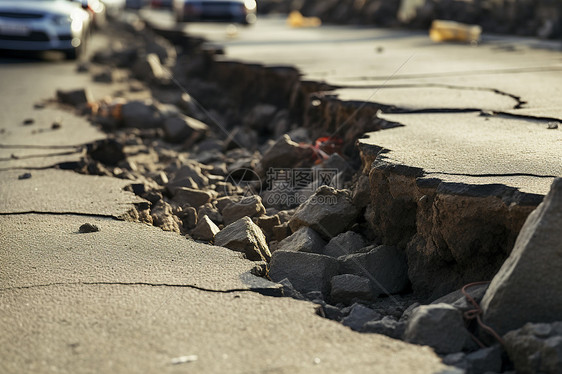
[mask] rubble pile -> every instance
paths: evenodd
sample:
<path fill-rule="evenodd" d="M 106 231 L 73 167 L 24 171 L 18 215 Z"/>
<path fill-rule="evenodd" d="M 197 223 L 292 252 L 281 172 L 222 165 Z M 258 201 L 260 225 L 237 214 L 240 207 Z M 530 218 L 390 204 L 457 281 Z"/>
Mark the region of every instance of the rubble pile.
<path fill-rule="evenodd" d="M 128 189 L 146 200 L 127 218 L 185 235 L 189 239 L 212 243 L 240 253 L 260 266 L 266 264 L 265 276 L 283 285 L 284 295 L 318 304 L 318 314 L 361 332 L 383 334 L 393 338 L 430 346 L 448 362 L 470 373 L 517 371 L 558 373 L 562 362 L 559 342 L 562 337 L 556 318 L 561 300 L 552 300 L 552 314 L 536 313 L 532 322 L 547 322 L 553 325 L 525 326 L 520 318 L 498 330 L 501 346 L 471 316 L 483 314 L 471 301 L 484 304 L 483 320 L 495 323 L 497 313 L 508 314 L 502 307 L 515 308 L 511 300 L 519 300 L 520 285 L 538 263 L 526 260 L 525 247 L 537 248 L 547 256 L 562 256 L 560 232 L 554 229 L 553 222 L 560 222 L 560 179 L 537 212 L 530 216 L 512 255 L 519 258 L 507 260 L 515 265 L 501 271 L 490 286 L 471 287 L 466 296 L 458 287 L 458 276 L 429 297 L 412 286 L 418 272 L 427 275 L 408 250 L 410 241 L 420 231 L 415 217 L 423 213 L 421 199 L 410 207 L 408 200 L 401 200 L 385 178 L 398 178 L 387 174 L 377 176 L 371 168 L 374 159 L 363 153 L 363 169 L 350 154 L 360 131 L 348 138 L 331 134 L 328 128 L 317 128 L 313 123 L 303 124 L 295 113 L 308 113 L 298 104 L 288 108 L 281 105 L 292 101 L 285 97 L 278 101 L 269 100 L 265 90 L 241 106 L 239 94 L 260 89 L 271 76 L 266 68 L 250 87 L 222 89 L 227 75 L 221 64 L 205 68 L 209 55 L 208 51 L 188 49 L 178 56 L 169 42 L 138 26 L 122 36 L 131 42 L 119 44 L 94 55 L 91 63 L 115 68 L 129 66 L 130 92 L 136 92 L 146 86 L 150 89 L 150 97 L 130 99 L 126 95 L 94 101 L 86 91 L 57 92 L 59 103 L 72 106 L 108 132 L 108 139 L 87 145 L 87 154 L 76 170 L 83 173 L 112 176 L 132 181 Z M 309 87 L 298 81 L 286 83 L 276 77 L 272 85 L 295 98 L 295 84 L 302 94 Z M 534 229 L 557 237 L 554 241 L 532 243 Z M 529 282 L 529 307 L 540 308 L 533 296 L 540 295 Z M 218 70 L 217 81 L 207 79 L 207 73 Z M 260 70 L 253 67 L 239 72 L 244 76 Z M 375 207 L 373 202 L 384 200 L 388 204 Z M 499 267 L 486 269 L 492 275 Z M 404 176 L 404 185 L 410 183 L 409 177 Z"/>

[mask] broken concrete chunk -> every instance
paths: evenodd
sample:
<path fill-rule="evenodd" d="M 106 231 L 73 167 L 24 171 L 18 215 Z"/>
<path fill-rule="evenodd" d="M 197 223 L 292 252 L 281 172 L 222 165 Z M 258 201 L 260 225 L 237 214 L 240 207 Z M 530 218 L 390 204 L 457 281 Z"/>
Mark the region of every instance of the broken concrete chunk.
<path fill-rule="evenodd" d="M 209 185 L 209 180 L 203 173 L 200 164 L 194 163 L 188 163 L 180 167 L 174 174 L 174 176 L 171 181 L 166 186 L 169 192 L 175 195 L 175 190 L 180 187 L 195 188 L 194 185 L 200 188 Z"/>
<path fill-rule="evenodd" d="M 339 190 L 326 186 L 321 186 L 305 203 L 298 208 L 289 222 L 289 224 L 293 232 L 297 231 L 300 227 L 310 227 L 316 231 L 324 238 L 329 239 L 346 230 L 355 220 L 359 212 L 356 207 L 352 204 L 349 191 L 345 190 Z"/>
<path fill-rule="evenodd" d="M 269 261 L 271 258 L 271 254 L 267 245 L 265 237 L 259 227 L 253 223 L 249 217 L 244 217 L 229 225 L 219 232 L 215 237 L 215 245 L 222 246 L 245 254 L 248 259 L 254 261 Z"/>
<path fill-rule="evenodd" d="M 326 242 L 320 237 L 320 235 L 310 228 L 306 227 L 303 227 L 288 237 L 279 242 L 277 249 L 278 250 L 296 251 L 312 253 L 322 254 Z"/>
<path fill-rule="evenodd" d="M 122 105 L 121 110 L 121 116 L 124 126 L 142 129 L 160 127 L 163 121 L 163 118 L 152 101 L 153 100 L 133 100 L 135 101 L 130 101 Z"/>
<path fill-rule="evenodd" d="M 351 307 L 351 311 L 347 317 L 343 318 L 342 324 L 349 327 L 355 331 L 362 331 L 366 323 L 370 321 L 379 320 L 383 317 L 380 314 L 373 310 L 361 304 L 356 303 Z"/>
<path fill-rule="evenodd" d="M 276 226 L 280 225 L 280 220 L 278 215 L 274 215 L 272 216 L 262 216 L 257 219 L 257 224 L 262 230 L 268 241 L 272 240 L 274 235 L 273 228 Z"/>
<path fill-rule="evenodd" d="M 553 322 L 562 319 L 562 284 L 559 277 L 562 267 L 562 178 L 557 178 L 553 183 L 550 191 L 543 201 L 528 217 L 518 237 L 513 250 L 498 273 L 493 279 L 482 301 L 483 316 L 484 322 L 501 335 L 508 331 L 516 329 L 528 322 Z"/>
<path fill-rule="evenodd" d="M 513 362 L 517 373 L 543 373 L 552 374 L 562 372 L 562 321 L 549 324 L 544 323 L 534 324 L 526 324 L 523 328 L 509 332 L 503 338 L 508 356 Z"/>
<path fill-rule="evenodd" d="M 199 221 L 196 227 L 192 232 L 191 235 L 194 239 L 206 241 L 212 241 L 220 230 L 214 222 L 205 214 Z"/>
<path fill-rule="evenodd" d="M 283 289 L 283 296 L 288 297 L 289 297 L 300 300 L 305 300 L 305 298 L 300 292 L 295 289 L 289 279 L 285 278 L 278 282 L 278 283 L 282 285 Z"/>
<path fill-rule="evenodd" d="M 291 235 L 291 231 L 289 227 L 288 223 L 284 223 L 280 225 L 278 225 L 273 227 L 273 240 L 280 242 L 286 238 Z"/>
<path fill-rule="evenodd" d="M 181 115 L 177 115 L 166 119 L 163 123 L 163 127 L 167 142 L 180 143 L 187 139 L 196 140 L 205 135 L 209 131 L 209 127 L 204 123 L 193 118 Z"/>
<path fill-rule="evenodd" d="M 84 223 L 86 224 L 81 225 L 79 229 L 79 232 L 82 233 L 91 233 L 100 231 L 99 227 L 97 225 L 88 223 Z"/>
<path fill-rule="evenodd" d="M 362 248 L 366 247 L 366 242 L 362 235 L 359 234 L 352 231 L 349 231 L 344 233 L 340 234 L 332 239 L 330 241 L 324 250 L 324 254 L 335 258 L 346 255 L 356 253 Z"/>
<path fill-rule="evenodd" d="M 58 101 L 62 103 L 71 105 L 76 107 L 80 107 L 88 103 L 93 101 L 92 96 L 89 90 L 85 89 L 76 89 L 74 90 L 58 90 L 56 91 Z"/>
<path fill-rule="evenodd" d="M 261 216 L 265 214 L 266 210 L 262 203 L 261 197 L 255 195 L 246 197 L 245 197 L 239 201 L 231 204 L 222 210 L 222 213 L 225 224 L 229 224 L 243 217 L 257 217 Z"/>
<path fill-rule="evenodd" d="M 384 335 L 390 337 L 394 339 L 402 339 L 406 326 L 406 322 L 397 321 L 387 316 L 377 321 L 370 321 L 364 324 L 362 332 L 370 333 L 374 333 Z"/>
<path fill-rule="evenodd" d="M 153 53 L 149 53 L 146 57 L 137 59 L 137 62 L 133 65 L 132 70 L 134 75 L 139 79 L 150 81 L 159 82 L 166 79 L 168 77 L 163 67 L 157 54 Z"/>
<path fill-rule="evenodd" d="M 161 228 L 162 230 L 180 233 L 181 222 L 178 217 L 174 215 L 172 207 L 169 204 L 162 200 L 160 200 L 152 206 L 151 211 L 151 215 L 154 225 Z"/>
<path fill-rule="evenodd" d="M 175 194 L 172 200 L 177 203 L 181 206 L 188 205 L 192 207 L 197 208 L 205 204 L 210 202 L 213 196 L 210 192 L 183 187 L 177 189 Z"/>
<path fill-rule="evenodd" d="M 434 305 L 425 305 L 418 307 L 408 321 L 407 327 L 404 336 L 405 341 L 416 344 L 431 346 L 438 354 L 444 354 L 460 352 L 468 343 L 470 339 L 468 331 L 466 330 L 461 312 L 455 308 L 447 304 L 436 304 Z"/>
<path fill-rule="evenodd" d="M 373 291 L 375 295 L 386 294 L 393 294 L 401 292 L 408 286 L 409 282 L 407 272 L 407 264 L 405 254 L 396 248 L 389 246 L 372 246 L 370 252 L 353 254 L 338 258 L 340 265 L 340 273 L 346 273 L 369 277 L 372 283 Z"/>
<path fill-rule="evenodd" d="M 287 278 L 293 285 L 296 290 L 302 293 L 307 293 L 313 291 L 320 291 L 325 295 L 329 294 L 330 288 L 330 281 L 333 276 L 337 275 L 338 269 L 338 264 L 336 260 L 326 256 L 304 252 L 286 251 L 281 251 L 277 250 L 273 254 L 271 261 L 269 275 L 272 280 L 277 282 Z"/>
<path fill-rule="evenodd" d="M 214 207 L 212 203 L 208 203 L 199 207 L 197 213 L 199 217 L 207 216 L 214 222 L 218 224 L 223 222 L 222 216 L 218 211 L 218 209 Z"/>
<path fill-rule="evenodd" d="M 361 276 L 350 274 L 344 274 L 333 277 L 331 281 L 331 300 L 335 303 L 343 303 L 348 304 L 355 299 L 366 300 L 371 300 L 374 298 L 369 279 Z"/>
<path fill-rule="evenodd" d="M 288 135 L 284 135 L 276 141 L 274 145 L 270 149 L 266 151 L 259 163 L 257 169 L 259 175 L 265 175 L 270 168 L 289 168 L 294 167 L 303 161 L 311 158 L 313 154 L 313 150 L 309 147 L 303 147 L 292 141 Z"/>
<path fill-rule="evenodd" d="M 491 372 L 492 373 L 500 373 L 502 368 L 502 349 L 500 345 L 496 345 L 479 350 L 466 355 L 467 370 L 467 374 L 474 374 Z"/>

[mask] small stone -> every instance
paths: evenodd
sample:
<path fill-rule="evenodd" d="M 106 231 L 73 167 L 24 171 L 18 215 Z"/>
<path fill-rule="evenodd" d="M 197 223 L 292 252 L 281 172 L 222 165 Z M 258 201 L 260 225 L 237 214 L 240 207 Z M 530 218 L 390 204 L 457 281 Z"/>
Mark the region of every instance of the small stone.
<path fill-rule="evenodd" d="M 500 373 L 502 368 L 502 348 L 498 345 L 494 345 L 494 346 L 482 349 L 479 350 L 466 355 L 466 360 L 468 368 L 470 373 L 484 373 L 489 372 Z"/>
<path fill-rule="evenodd" d="M 92 101 L 92 97 L 89 91 L 85 89 L 76 89 L 74 90 L 57 90 L 57 98 L 60 102 L 64 104 L 68 104 L 73 106 L 78 107 L 82 106 Z"/>
<path fill-rule="evenodd" d="M 517 373 L 540 373 L 557 374 L 562 372 L 562 322 L 553 322 L 546 329 L 544 324 L 538 324 L 528 323 L 520 329 L 508 332 L 503 338 L 505 349 L 509 357 L 514 364 Z M 546 330 L 550 331 L 550 334 L 545 335 Z"/>
<path fill-rule="evenodd" d="M 197 208 L 205 204 L 210 202 L 213 196 L 210 192 L 183 187 L 179 187 L 176 191 L 172 200 L 180 205 L 188 205 L 192 207 Z"/>
<path fill-rule="evenodd" d="M 344 274 L 333 277 L 331 281 L 331 298 L 334 303 L 338 303 L 341 302 L 347 304 L 351 302 L 355 299 L 366 300 L 372 300 L 374 297 L 370 284 L 370 280 L 364 277 L 351 274 Z"/>
<path fill-rule="evenodd" d="M 62 126 L 60 122 L 53 122 L 51 126 L 52 131 L 53 130 L 57 130 L 61 128 Z"/>
<path fill-rule="evenodd" d="M 444 354 L 460 352 L 468 343 L 470 339 L 468 331 L 466 330 L 461 312 L 455 308 L 447 304 L 436 304 L 434 305 L 426 305 L 418 307 L 408 321 L 406 330 L 404 336 L 405 341 L 416 344 L 431 346 L 438 354 Z"/>
<path fill-rule="evenodd" d="M 261 197 L 256 195 L 252 196 L 245 197 L 239 201 L 231 204 L 222 210 L 222 213 L 225 224 L 229 224 L 238 220 L 243 217 L 257 217 L 261 216 L 265 214 L 266 210 L 262 203 Z"/>
<path fill-rule="evenodd" d="M 265 237 L 259 227 L 253 223 L 249 217 L 244 217 L 229 225 L 219 232 L 215 237 L 215 245 L 222 246 L 232 250 L 244 253 L 249 260 L 256 261 L 269 261 L 271 258 L 271 254 L 267 245 Z"/>
<path fill-rule="evenodd" d="M 288 135 L 284 135 L 268 150 L 264 154 L 257 168 L 259 174 L 265 176 L 270 168 L 290 168 L 295 166 L 304 160 L 310 159 L 313 155 L 314 151 L 309 147 L 303 147 L 291 140 L 291 139 Z"/>
<path fill-rule="evenodd" d="M 331 187 L 325 186 L 321 186 L 305 203 L 298 208 L 289 222 L 289 224 L 293 232 L 304 226 L 310 227 L 316 231 L 324 238 L 330 239 L 344 231 L 354 222 L 358 215 L 358 209 L 352 204 L 350 192 L 346 190 L 337 190 Z"/>
<path fill-rule="evenodd" d="M 300 300 L 305 300 L 305 298 L 300 292 L 295 289 L 289 279 L 285 278 L 281 280 L 278 283 L 282 285 L 283 289 L 283 296 L 288 297 L 289 297 Z"/>
<path fill-rule="evenodd" d="M 206 241 L 212 241 L 215 237 L 215 236 L 220 230 L 212 220 L 205 214 L 199 221 L 196 227 L 191 234 L 194 239 Z"/>
<path fill-rule="evenodd" d="M 396 247 L 384 246 L 372 246 L 371 250 L 365 253 L 352 254 L 338 258 L 341 273 L 354 274 L 369 277 L 372 281 L 373 292 L 377 295 L 384 294 L 394 294 L 403 291 L 409 284 L 408 276 L 407 272 L 408 268 L 405 254 Z"/>
<path fill-rule="evenodd" d="M 18 176 L 18 180 L 23 180 L 32 178 L 32 174 L 28 172 L 26 173 L 24 173 Z"/>
<path fill-rule="evenodd" d="M 279 216 L 275 215 L 271 216 L 264 216 L 258 217 L 257 221 L 257 225 L 261 228 L 265 235 L 268 240 L 268 241 L 273 239 L 273 228 L 278 225 L 280 225 L 280 221 Z"/>
<path fill-rule="evenodd" d="M 22 123 L 24 123 L 22 124 L 27 126 L 29 125 L 33 125 L 35 122 L 35 120 L 31 118 L 27 118 L 29 119 L 25 119 Z"/>
<path fill-rule="evenodd" d="M 362 248 L 366 247 L 366 242 L 364 238 L 359 234 L 352 231 L 350 231 L 340 234 L 332 239 L 330 241 L 324 249 L 323 254 L 336 258 L 342 256 L 351 254 L 356 253 Z"/>
<path fill-rule="evenodd" d="M 196 140 L 205 135 L 209 131 L 209 127 L 205 123 L 193 118 L 181 115 L 178 115 L 167 119 L 163 122 L 163 127 L 166 138 L 166 140 L 175 143 L 181 143 L 187 139 Z"/>
<path fill-rule="evenodd" d="M 100 231 L 100 229 L 97 225 L 88 223 L 84 223 L 86 224 L 81 225 L 79 229 L 79 232 L 82 233 L 91 233 Z"/>
<path fill-rule="evenodd" d="M 288 278 L 297 291 L 304 293 L 312 291 L 320 291 L 327 295 L 330 290 L 330 279 L 337 274 L 338 268 L 338 264 L 336 260 L 326 256 L 304 252 L 286 251 L 281 251 L 277 250 L 273 254 L 270 265 L 270 270 L 269 275 L 272 280 L 277 282 L 283 279 Z"/>
<path fill-rule="evenodd" d="M 363 327 L 363 332 L 374 333 L 384 335 L 390 337 L 394 339 L 401 339 L 404 333 L 406 326 L 406 322 L 397 321 L 387 316 L 378 321 L 370 321 L 366 323 Z"/>
<path fill-rule="evenodd" d="M 308 227 L 303 227 L 288 237 L 279 242 L 277 249 L 278 250 L 296 251 L 312 253 L 322 254 L 324 247 L 326 244 L 320 235 L 310 228 Z"/>
<path fill-rule="evenodd" d="M 547 129 L 558 129 L 559 127 L 559 123 L 557 122 L 549 122 L 547 126 Z"/>
<path fill-rule="evenodd" d="M 349 315 L 342 320 L 342 324 L 349 327 L 355 331 L 362 331 L 365 324 L 370 321 L 379 320 L 383 317 L 379 313 L 361 304 L 355 303 L 357 304 L 352 305 Z"/>
<path fill-rule="evenodd" d="M 273 227 L 272 232 L 273 230 L 273 240 L 280 242 L 286 238 L 291 235 L 291 231 L 287 222 L 284 223 Z"/>

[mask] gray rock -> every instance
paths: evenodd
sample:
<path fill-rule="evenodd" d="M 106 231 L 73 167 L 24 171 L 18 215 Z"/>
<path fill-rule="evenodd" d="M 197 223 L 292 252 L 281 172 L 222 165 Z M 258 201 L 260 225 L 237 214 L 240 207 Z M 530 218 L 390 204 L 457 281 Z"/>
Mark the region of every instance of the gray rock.
<path fill-rule="evenodd" d="M 211 192 L 193 189 L 184 187 L 179 187 L 176 191 L 172 200 L 182 206 L 184 205 L 188 205 L 192 207 L 197 208 L 205 204 L 210 202 L 213 196 Z"/>
<path fill-rule="evenodd" d="M 408 321 L 406 330 L 404 334 L 404 340 L 411 343 L 431 346 L 438 354 L 446 354 L 459 352 L 469 343 L 470 337 L 468 331 L 466 330 L 461 312 L 455 308 L 447 304 L 436 304 L 434 305 L 426 305 L 418 307 Z"/>
<path fill-rule="evenodd" d="M 253 223 L 249 217 L 244 217 L 229 225 L 219 232 L 215 237 L 215 245 L 222 246 L 245 254 L 247 258 L 253 261 L 269 261 L 271 258 L 271 254 L 267 245 L 265 237 L 259 227 Z"/>
<path fill-rule="evenodd" d="M 85 89 L 76 89 L 74 90 L 58 90 L 56 91 L 58 101 L 62 103 L 71 105 L 77 107 L 83 106 L 89 102 L 93 101 L 92 96 L 89 90 Z"/>
<path fill-rule="evenodd" d="M 325 318 L 336 321 L 340 321 L 344 316 L 344 315 L 340 308 L 337 307 L 329 304 L 324 304 L 323 306 L 323 310 Z"/>
<path fill-rule="evenodd" d="M 198 216 L 201 217 L 207 215 L 213 222 L 217 223 L 221 223 L 223 222 L 222 217 L 217 208 L 214 207 L 212 203 L 208 203 L 199 207 L 199 208 L 197 212 Z"/>
<path fill-rule="evenodd" d="M 503 338 L 506 350 L 509 357 L 513 362 L 517 373 L 533 373 L 558 374 L 562 372 L 562 322 L 556 322 L 551 324 L 542 323 L 536 324 L 528 323 L 523 328 L 509 332 Z"/>
<path fill-rule="evenodd" d="M 562 178 L 557 178 L 553 183 L 550 191 L 543 201 L 529 216 L 519 234 L 513 250 L 498 273 L 493 279 L 482 301 L 483 316 L 484 322 L 501 335 L 520 327 L 529 322 L 553 322 L 561 319 L 562 313 L 562 283 L 559 276 L 562 266 Z"/>
<path fill-rule="evenodd" d="M 157 54 L 153 53 L 150 53 L 143 58 L 139 58 L 132 68 L 133 74 L 140 80 L 160 82 L 167 79 L 168 77 L 163 67 Z"/>
<path fill-rule="evenodd" d="M 228 206 L 240 200 L 237 198 L 230 196 L 226 196 L 220 198 L 216 200 L 216 206 L 220 214 L 221 213 L 222 215 L 222 211 Z"/>
<path fill-rule="evenodd" d="M 445 303 L 451 305 L 463 312 L 474 309 L 474 307 L 467 299 L 463 294 L 461 289 L 460 289 L 441 297 L 430 303 L 433 304 Z M 466 289 L 467 293 L 477 302 L 475 303 L 480 303 L 486 291 L 490 284 L 484 284 L 483 285 L 479 285 L 472 287 Z"/>
<path fill-rule="evenodd" d="M 457 352 L 459 353 L 453 353 L 445 355 L 442 360 L 445 365 L 454 366 L 459 369 L 464 370 L 466 374 L 468 368 L 468 364 L 466 358 L 466 354 L 462 352 Z"/>
<path fill-rule="evenodd" d="M 406 322 L 402 321 L 397 321 L 387 316 L 378 321 L 370 321 L 366 323 L 363 327 L 363 332 L 374 333 L 384 335 L 390 337 L 394 339 L 401 339 L 405 331 L 406 326 Z"/>
<path fill-rule="evenodd" d="M 414 312 L 421 304 L 417 302 L 415 302 L 407 307 L 402 314 L 400 318 L 400 322 L 401 321 L 407 322 L 410 319 Z"/>
<path fill-rule="evenodd" d="M 121 115 L 123 123 L 126 127 L 130 127 L 142 129 L 160 127 L 163 121 L 163 118 L 151 100 L 147 100 L 143 101 L 139 100 L 133 100 L 135 101 L 130 101 L 122 105 L 121 110 Z"/>
<path fill-rule="evenodd" d="M 278 225 L 273 227 L 273 240 L 280 242 L 286 238 L 291 235 L 291 231 L 289 227 L 288 223 L 284 223 L 280 225 Z"/>
<path fill-rule="evenodd" d="M 350 254 L 356 253 L 362 248 L 366 247 L 366 242 L 362 235 L 359 234 L 352 231 L 349 231 L 338 235 L 331 240 L 325 248 L 323 254 L 333 257 L 338 257 Z"/>
<path fill-rule="evenodd" d="M 361 304 L 355 303 L 351 308 L 349 315 L 342 319 L 342 324 L 349 327 L 355 331 L 363 331 L 364 325 L 368 322 L 376 320 L 380 320 L 382 317 L 379 313 Z"/>
<path fill-rule="evenodd" d="M 298 291 L 295 289 L 289 279 L 285 278 L 281 280 L 278 283 L 282 285 L 283 291 L 283 296 L 288 297 L 289 297 L 300 300 L 306 300 L 304 296 Z"/>
<path fill-rule="evenodd" d="M 320 291 L 327 295 L 330 291 L 330 279 L 338 273 L 338 264 L 336 260 L 326 256 L 304 252 L 286 251 L 281 251 L 277 250 L 273 254 L 271 261 L 269 275 L 272 280 L 277 282 L 283 279 L 288 278 L 297 291 L 304 293 L 312 291 Z"/>
<path fill-rule="evenodd" d="M 358 215 L 358 210 L 351 202 L 349 191 L 343 190 L 336 190 L 327 186 L 322 186 L 302 205 L 298 208 L 289 222 L 290 227 L 293 232 L 297 231 L 300 227 L 310 227 L 316 231 L 324 238 L 329 239 L 344 231 L 354 222 Z"/>
<path fill-rule="evenodd" d="M 157 203 L 152 206 L 151 211 L 151 215 L 153 222 L 154 226 L 160 227 L 162 230 L 180 233 L 181 222 L 177 216 L 173 214 L 172 207 L 167 203 L 160 199 Z"/>
<path fill-rule="evenodd" d="M 196 187 L 201 188 L 209 184 L 209 180 L 202 172 L 202 170 L 199 164 L 194 163 L 190 163 L 182 166 L 176 171 L 174 176 L 171 181 L 166 186 L 169 192 L 175 195 L 175 190 L 180 187 L 196 188 L 193 185 L 194 182 Z"/>
<path fill-rule="evenodd" d="M 409 282 L 407 272 L 407 264 L 405 255 L 401 251 L 394 247 L 384 245 L 375 247 L 368 252 L 348 255 L 338 258 L 341 273 L 346 273 L 369 277 L 372 282 L 374 295 L 399 293 L 405 289 Z"/>
<path fill-rule="evenodd" d="M 344 274 L 333 277 L 331 281 L 331 298 L 334 303 L 344 303 L 348 304 L 355 299 L 366 300 L 371 300 L 374 298 L 369 279 L 361 276 L 350 274 Z"/>
<path fill-rule="evenodd" d="M 253 107 L 251 111 L 245 116 L 244 120 L 245 124 L 254 129 L 259 131 L 264 128 L 266 128 L 273 119 L 278 109 L 274 106 L 269 104 L 260 104 Z"/>
<path fill-rule="evenodd" d="M 288 135 L 284 135 L 276 141 L 274 145 L 264 154 L 257 167 L 258 174 L 265 176 L 267 172 L 270 168 L 290 168 L 295 166 L 304 160 L 310 159 L 313 154 L 313 150 L 310 148 L 301 146 L 297 143 L 292 141 Z"/>
<path fill-rule="evenodd" d="M 206 241 L 211 241 L 215 238 L 216 234 L 220 232 L 220 230 L 217 226 L 208 216 L 205 215 L 201 218 L 200 218 L 195 229 L 192 231 L 191 235 L 194 239 Z"/>
<path fill-rule="evenodd" d="M 225 224 L 229 224 L 243 217 L 257 217 L 261 216 L 265 214 L 266 210 L 261 201 L 261 197 L 255 195 L 242 198 L 240 201 L 232 203 L 222 210 L 222 214 Z"/>
<path fill-rule="evenodd" d="M 198 215 L 197 210 L 193 207 L 182 207 L 182 211 L 179 215 L 183 223 L 183 227 L 187 229 L 191 229 L 195 228 L 198 222 Z"/>
<path fill-rule="evenodd" d="M 502 348 L 498 345 L 497 345 L 479 350 L 466 355 L 467 370 L 467 374 L 476 374 L 489 372 L 500 373 L 502 368 Z"/>
<path fill-rule="evenodd" d="M 324 247 L 326 244 L 324 240 L 320 236 L 320 235 L 310 228 L 306 227 L 303 227 L 288 237 L 279 242 L 277 249 L 279 250 L 296 251 L 312 253 L 322 254 Z"/>
<path fill-rule="evenodd" d="M 163 124 L 164 132 L 166 136 L 166 140 L 171 142 L 178 143 L 185 141 L 187 139 L 194 141 L 202 137 L 209 131 L 209 127 L 205 123 L 190 117 L 181 115 L 179 116 L 174 116 L 166 119 Z"/>
<path fill-rule="evenodd" d="M 257 225 L 261 228 L 268 241 L 272 240 L 274 235 L 273 230 L 274 227 L 280 225 L 280 220 L 278 215 L 275 215 L 271 216 L 264 216 L 258 217 L 257 221 Z"/>

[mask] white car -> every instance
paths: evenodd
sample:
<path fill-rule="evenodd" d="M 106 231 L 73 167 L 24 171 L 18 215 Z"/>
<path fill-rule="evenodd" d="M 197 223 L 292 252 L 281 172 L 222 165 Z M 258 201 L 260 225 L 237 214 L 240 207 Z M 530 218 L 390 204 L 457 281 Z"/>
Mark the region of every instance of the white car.
<path fill-rule="evenodd" d="M 0 0 L 0 49 L 5 50 L 35 51 L 56 50 L 64 52 L 69 59 L 75 59 L 83 52 L 90 29 L 91 16 L 78 2 L 66 0 Z"/>
<path fill-rule="evenodd" d="M 255 0 L 173 0 L 173 11 L 177 22 L 207 21 L 218 22 L 229 22 L 247 25 L 255 23 L 256 19 L 256 15 L 257 5 Z"/>

